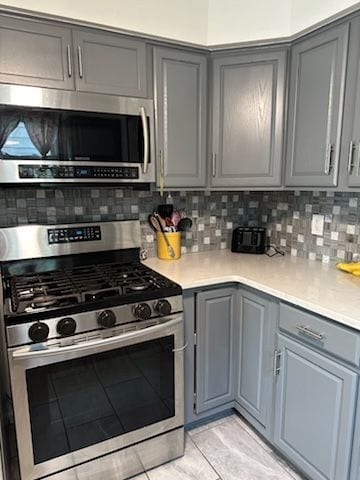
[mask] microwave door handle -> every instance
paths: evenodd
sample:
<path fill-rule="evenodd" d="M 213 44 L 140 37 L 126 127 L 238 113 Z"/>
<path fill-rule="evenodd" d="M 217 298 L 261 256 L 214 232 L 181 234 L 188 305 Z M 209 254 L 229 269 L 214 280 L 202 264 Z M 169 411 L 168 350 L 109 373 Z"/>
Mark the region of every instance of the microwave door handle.
<path fill-rule="evenodd" d="M 12 360 L 22 360 L 61 355 L 65 353 L 76 352 L 75 353 L 96 351 L 98 347 L 109 346 L 116 344 L 122 345 L 121 344 L 128 340 L 136 339 L 137 343 L 142 340 L 146 341 L 150 334 L 158 332 L 164 329 L 167 330 L 182 323 L 182 317 L 178 316 L 171 320 L 160 324 L 140 330 L 123 333 L 122 334 L 104 339 L 95 340 L 68 346 L 37 350 L 32 350 L 30 351 L 28 347 L 16 350 L 12 352 Z"/>
<path fill-rule="evenodd" d="M 140 107 L 140 113 L 142 122 L 143 132 L 144 148 L 143 169 L 143 173 L 146 174 L 148 169 L 149 155 L 149 132 L 147 118 L 146 114 L 145 107 Z"/>

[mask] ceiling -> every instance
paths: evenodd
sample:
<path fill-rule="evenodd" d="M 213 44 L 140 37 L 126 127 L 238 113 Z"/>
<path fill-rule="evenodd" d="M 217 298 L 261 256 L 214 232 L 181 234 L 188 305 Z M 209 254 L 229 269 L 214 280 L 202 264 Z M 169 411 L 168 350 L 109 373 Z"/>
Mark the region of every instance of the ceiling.
<path fill-rule="evenodd" d="M 89 22 L 203 45 L 210 45 L 253 41 L 274 38 L 287 37 L 331 16 L 356 5 L 360 6 L 360 2 L 349 0 L 262 0 L 253 1 L 245 0 L 104 0 L 32 0 L 6 0 L 3 5 Z"/>

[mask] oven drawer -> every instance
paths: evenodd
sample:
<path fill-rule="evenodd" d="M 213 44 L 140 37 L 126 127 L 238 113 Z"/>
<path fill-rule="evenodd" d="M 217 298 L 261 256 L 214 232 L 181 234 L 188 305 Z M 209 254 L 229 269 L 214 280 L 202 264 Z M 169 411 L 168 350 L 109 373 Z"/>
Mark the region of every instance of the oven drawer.
<path fill-rule="evenodd" d="M 320 349 L 336 356 L 356 366 L 360 366 L 360 333 L 339 325 L 334 322 L 323 319 L 315 315 L 290 306 L 285 304 L 280 304 L 280 318 L 279 325 L 280 329 Z"/>

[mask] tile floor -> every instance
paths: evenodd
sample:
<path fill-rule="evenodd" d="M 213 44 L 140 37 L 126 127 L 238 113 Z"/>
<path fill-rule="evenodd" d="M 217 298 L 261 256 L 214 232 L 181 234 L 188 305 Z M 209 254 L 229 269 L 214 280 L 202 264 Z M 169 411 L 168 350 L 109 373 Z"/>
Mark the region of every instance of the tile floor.
<path fill-rule="evenodd" d="M 302 480 L 303 478 L 297 473 L 266 444 L 249 426 L 240 416 L 234 413 L 228 416 L 191 429 L 186 434 L 185 456 L 138 476 L 134 480 Z"/>

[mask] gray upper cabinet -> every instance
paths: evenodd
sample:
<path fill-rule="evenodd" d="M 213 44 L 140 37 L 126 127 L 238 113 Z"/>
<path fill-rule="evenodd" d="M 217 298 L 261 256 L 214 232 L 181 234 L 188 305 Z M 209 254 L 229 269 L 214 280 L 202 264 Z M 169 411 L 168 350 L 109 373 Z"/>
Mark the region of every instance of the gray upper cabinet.
<path fill-rule="evenodd" d="M 342 170 L 345 186 L 356 187 L 360 187 L 360 18 L 358 17 L 351 21 L 350 28 L 350 38 L 345 99 L 344 124 L 343 123 L 342 145 L 341 157 L 342 163 Z"/>
<path fill-rule="evenodd" d="M 272 362 L 274 350 L 274 342 L 271 334 L 275 327 L 272 321 L 271 302 L 261 295 L 239 289 L 239 308 L 236 326 L 236 342 L 237 358 L 235 364 L 236 379 L 235 384 L 235 400 L 242 407 L 256 420 L 260 423 L 265 432 L 270 425 L 272 404 L 272 385 L 273 381 Z"/>
<path fill-rule="evenodd" d="M 154 52 L 154 94 L 156 113 L 156 138 L 158 165 L 158 186 L 163 182 L 166 187 L 206 187 L 206 131 L 207 114 L 206 110 L 207 100 L 207 56 L 173 49 L 159 48 L 155 47 Z"/>
<path fill-rule="evenodd" d="M 344 480 L 348 478 L 357 385 L 357 374 L 350 369 L 296 341 L 290 339 L 280 334 L 278 346 L 281 356 L 279 377 L 277 379 L 274 441 L 276 445 L 293 463 L 297 465 L 313 480 Z"/>
<path fill-rule="evenodd" d="M 223 288 L 216 290 L 201 292 L 197 295 L 196 316 L 197 327 L 196 362 L 196 391 L 197 395 L 196 410 L 199 413 L 229 402 L 234 399 L 233 345 L 234 341 L 234 321 L 236 310 L 236 288 Z"/>
<path fill-rule="evenodd" d="M 348 23 L 331 29 L 293 45 L 290 76 L 289 109 L 288 121 L 286 186 L 312 186 L 316 187 L 337 186 L 340 142 L 343 110 L 343 102 L 348 40 Z"/>
<path fill-rule="evenodd" d="M 0 21 L 0 82 L 4 83 L 65 89 L 74 89 L 74 80 L 71 53 L 72 40 L 70 29 L 55 26 L 55 25 L 1 16 Z"/>
<path fill-rule="evenodd" d="M 211 185 L 215 187 L 222 187 L 281 186 L 285 97 L 286 51 L 268 51 L 263 53 L 242 54 L 228 57 L 215 57 L 213 61 L 213 111 Z"/>
<path fill-rule="evenodd" d="M 147 97 L 146 69 L 146 47 L 144 42 L 125 38 L 115 35 L 96 33 L 85 31 L 73 31 L 74 47 L 76 58 L 77 90 L 86 92 L 101 93 L 138 97 Z"/>

